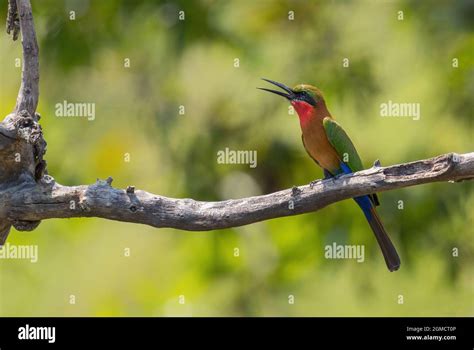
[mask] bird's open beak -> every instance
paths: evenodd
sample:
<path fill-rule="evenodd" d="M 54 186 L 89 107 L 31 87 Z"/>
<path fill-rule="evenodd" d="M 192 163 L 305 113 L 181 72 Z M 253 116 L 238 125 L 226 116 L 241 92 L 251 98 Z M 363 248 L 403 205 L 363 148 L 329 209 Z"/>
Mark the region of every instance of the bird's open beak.
<path fill-rule="evenodd" d="M 258 89 L 273 93 L 286 98 L 287 99 L 291 101 L 295 96 L 295 94 L 292 89 L 291 89 L 287 86 L 281 83 L 276 82 L 268 79 L 262 78 L 262 80 L 266 81 L 286 91 L 286 93 L 281 91 L 274 90 L 265 88 L 258 88 Z"/>

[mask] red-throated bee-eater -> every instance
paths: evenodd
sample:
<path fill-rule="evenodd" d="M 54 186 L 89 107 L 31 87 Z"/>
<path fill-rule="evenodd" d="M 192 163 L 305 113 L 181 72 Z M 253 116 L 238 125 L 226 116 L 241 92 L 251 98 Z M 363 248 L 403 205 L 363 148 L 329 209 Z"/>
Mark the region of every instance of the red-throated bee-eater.
<path fill-rule="evenodd" d="M 311 158 L 322 168 L 326 177 L 331 177 L 363 170 L 362 162 L 352 142 L 344 130 L 333 118 L 328 110 L 321 91 L 314 86 L 303 84 L 290 88 L 283 84 L 267 79 L 262 79 L 280 88 L 284 91 L 279 91 L 263 88 L 258 88 L 273 93 L 288 99 L 298 114 L 301 128 L 303 145 Z M 379 202 L 376 194 L 372 194 L 353 198 L 364 213 L 369 224 L 374 233 L 382 252 L 387 266 L 390 271 L 398 270 L 400 266 L 400 259 L 375 209 Z"/>

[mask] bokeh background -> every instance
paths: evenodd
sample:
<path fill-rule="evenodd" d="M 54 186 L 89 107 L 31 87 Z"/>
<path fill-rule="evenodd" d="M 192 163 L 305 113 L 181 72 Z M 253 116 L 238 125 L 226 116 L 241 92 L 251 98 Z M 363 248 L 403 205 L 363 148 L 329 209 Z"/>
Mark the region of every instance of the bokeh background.
<path fill-rule="evenodd" d="M 474 69 L 473 1 L 178 1 L 41 1 L 32 1 L 40 48 L 41 88 L 39 110 L 48 146 L 48 169 L 58 182 L 66 185 L 89 184 L 112 175 L 117 188 L 129 185 L 166 196 L 216 200 L 262 194 L 309 182 L 323 175 L 302 148 L 297 117 L 289 114 L 288 103 L 254 88 L 264 85 L 259 77 L 266 77 L 289 84 L 308 83 L 319 86 L 325 94 L 330 110 L 351 136 L 368 168 L 376 158 L 386 165 L 435 156 L 447 152 L 473 151 Z M 379 212 L 402 257 L 401 271 L 389 273 L 364 217 L 352 201 L 340 202 L 315 213 L 272 220 L 239 228 L 206 232 L 190 232 L 94 219 L 48 220 L 32 233 L 11 231 L 9 243 L 39 246 L 39 261 L 0 260 L 0 316 L 160 316 L 183 315 L 210 316 L 433 316 L 472 315 L 474 310 L 474 246 L 474 190 L 471 183 L 437 183 L 382 193 Z M 8 115 L 15 103 L 21 72 L 14 60 L 21 56 L 21 46 L 4 33 L 0 37 L 0 115 Z M 379 117 L 379 105 L 388 101 L 421 103 L 421 119 Z M 55 104 L 63 101 L 96 103 L 96 119 L 55 117 Z M 324 259 L 325 244 L 365 244 L 365 261 Z M 258 151 L 258 166 L 217 164 L 217 152 L 226 148 Z M 0 23 L 4 23 L 7 5 L 2 1 Z M 349 58 L 349 67 L 343 68 L 343 58 Z M 75 11 L 76 20 L 69 20 L 70 11 Z M 459 257 L 453 257 L 453 248 L 459 248 Z M 186 20 L 177 20 L 182 9 Z M 288 20 L 289 11 L 294 11 L 294 20 Z M 123 67 L 128 57 L 131 67 Z M 186 114 L 178 114 L 182 104 Z"/>

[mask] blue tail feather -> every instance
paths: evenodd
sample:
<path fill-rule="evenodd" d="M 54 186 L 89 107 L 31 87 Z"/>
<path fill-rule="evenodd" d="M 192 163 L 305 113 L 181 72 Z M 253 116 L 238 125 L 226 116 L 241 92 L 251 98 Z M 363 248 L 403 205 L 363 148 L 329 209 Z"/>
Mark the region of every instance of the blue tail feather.
<path fill-rule="evenodd" d="M 370 221 L 373 217 L 371 209 L 373 208 L 373 205 L 368 195 L 367 195 L 359 197 L 355 197 L 354 199 L 357 203 L 364 213 L 365 217 Z"/>
<path fill-rule="evenodd" d="M 373 203 L 368 194 L 363 196 L 355 197 L 353 198 L 362 210 L 374 234 L 383 254 L 387 266 L 390 271 L 394 271 L 398 269 L 400 265 L 400 259 L 397 252 L 383 226 L 377 214 Z M 342 162 L 340 164 L 340 170 L 345 174 L 350 174 L 352 172 L 348 165 Z"/>

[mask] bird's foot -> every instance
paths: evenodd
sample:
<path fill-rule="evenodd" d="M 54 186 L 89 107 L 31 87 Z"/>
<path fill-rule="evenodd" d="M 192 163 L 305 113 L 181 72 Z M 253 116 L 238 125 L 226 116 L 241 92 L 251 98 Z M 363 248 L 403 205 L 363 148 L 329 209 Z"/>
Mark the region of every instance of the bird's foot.
<path fill-rule="evenodd" d="M 381 167 L 381 163 L 379 159 L 376 159 L 373 164 L 373 167 L 376 168 Z"/>
<path fill-rule="evenodd" d="M 292 196 L 295 197 L 299 195 L 302 191 L 299 187 L 295 186 L 293 186 L 292 189 Z"/>
<path fill-rule="evenodd" d="M 333 176 L 330 172 L 325 169 L 323 170 L 324 176 L 324 180 L 326 180 L 333 177 Z"/>
<path fill-rule="evenodd" d="M 314 189 L 313 188 L 317 183 L 321 181 L 321 179 L 317 179 L 315 180 L 314 180 L 309 183 L 310 189 Z"/>
<path fill-rule="evenodd" d="M 344 173 L 341 173 L 337 174 L 333 176 L 330 177 L 330 179 L 332 179 L 334 181 L 342 177 L 342 176 L 349 175 L 349 174 Z M 350 174 L 352 174 L 351 172 Z"/>
<path fill-rule="evenodd" d="M 309 184 L 311 189 L 313 188 L 315 184 L 319 182 L 319 181 L 331 179 L 335 179 L 337 176 L 336 177 L 331 174 L 330 172 L 325 169 L 323 169 L 324 177 L 322 180 L 321 179 L 317 179 L 310 182 L 310 184 Z"/>

